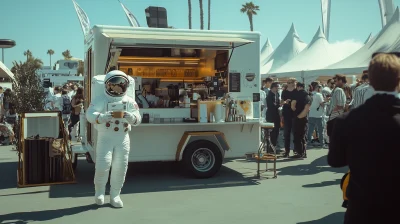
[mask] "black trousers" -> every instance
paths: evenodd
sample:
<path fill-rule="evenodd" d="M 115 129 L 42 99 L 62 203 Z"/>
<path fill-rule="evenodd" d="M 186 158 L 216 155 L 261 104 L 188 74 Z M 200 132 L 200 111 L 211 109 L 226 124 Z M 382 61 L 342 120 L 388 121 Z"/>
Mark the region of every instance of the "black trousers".
<path fill-rule="evenodd" d="M 74 126 L 78 123 L 80 119 L 80 115 L 71 114 L 70 119 L 70 124 L 68 126 L 69 136 L 71 139 L 71 131 Z M 78 133 L 80 134 L 80 129 L 78 129 Z"/>
<path fill-rule="evenodd" d="M 303 155 L 306 151 L 307 135 L 306 136 L 307 130 L 308 119 L 307 117 L 303 118 L 300 119 L 296 117 L 294 120 L 294 147 L 295 147 L 294 151 L 299 154 Z"/>
<path fill-rule="evenodd" d="M 273 146 L 277 146 L 277 143 L 279 135 L 280 125 L 280 121 L 279 117 L 276 118 L 272 120 L 271 118 L 271 120 L 267 119 L 267 122 L 274 123 L 274 127 L 272 131 L 270 133 L 270 137 L 271 143 Z"/>
<path fill-rule="evenodd" d="M 284 115 L 283 117 L 284 119 L 284 144 L 285 150 L 288 154 L 290 151 L 290 144 L 291 140 L 294 141 L 291 138 L 291 134 L 293 131 L 293 122 L 294 118 L 291 116 Z"/>
<path fill-rule="evenodd" d="M 349 199 L 347 208 L 344 219 L 344 224 L 367 224 L 390 223 L 396 223 L 398 219 L 398 202 L 394 203 L 388 202 L 387 204 L 383 204 L 374 206 L 365 206 L 365 204 L 371 203 L 374 201 L 365 202 L 362 204 L 359 202 L 354 202 Z"/>

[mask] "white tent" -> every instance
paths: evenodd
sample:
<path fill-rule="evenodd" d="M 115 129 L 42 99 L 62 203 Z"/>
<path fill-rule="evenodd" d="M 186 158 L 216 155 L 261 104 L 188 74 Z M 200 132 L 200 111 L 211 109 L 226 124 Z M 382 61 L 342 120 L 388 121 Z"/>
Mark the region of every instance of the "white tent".
<path fill-rule="evenodd" d="M 363 70 L 366 70 L 371 59 L 372 54 L 376 52 L 391 52 L 400 51 L 400 19 L 399 8 L 397 8 L 392 18 L 381 31 L 366 44 L 357 51 L 348 57 L 339 62 L 338 62 L 323 69 L 313 70 L 308 70 L 289 72 L 279 76 L 282 77 L 294 77 L 307 82 L 314 80 L 320 76 L 332 76 L 339 73 L 349 75 L 361 74 Z"/>
<path fill-rule="evenodd" d="M 371 58 L 372 54 L 376 52 L 387 52 L 400 51 L 400 25 L 399 8 L 397 8 L 391 19 L 381 31 L 370 41 L 356 52 L 345 59 L 339 62 L 327 67 L 327 69 L 339 69 L 344 68 L 367 67 Z"/>
<path fill-rule="evenodd" d="M 294 58 L 270 74 L 276 77 L 285 77 L 285 73 L 290 72 L 308 70 L 313 70 L 325 68 L 327 66 L 337 62 L 345 58 L 347 55 L 343 54 L 343 52 L 339 52 L 332 46 L 328 42 L 320 27 L 319 27 L 317 31 L 309 45 Z"/>
<path fill-rule="evenodd" d="M 365 44 L 366 44 L 372 40 L 373 38 L 372 33 L 370 33 L 368 37 L 364 43 Z"/>
<path fill-rule="evenodd" d="M 14 75 L 0 60 L 0 78 L 8 78 L 12 80 L 14 79 Z"/>
<path fill-rule="evenodd" d="M 292 59 L 300 53 L 307 45 L 307 44 L 302 41 L 296 31 L 294 24 L 292 24 L 290 29 L 287 35 L 273 53 L 268 56 L 265 64 L 261 64 L 261 73 L 264 77 L 268 76 L 266 74 L 270 72 L 273 72 L 281 66 Z"/>
<path fill-rule="evenodd" d="M 274 50 L 271 43 L 270 42 L 268 38 L 267 39 L 261 50 L 260 61 L 262 66 L 265 62 L 266 64 L 266 61 L 268 57 Z"/>

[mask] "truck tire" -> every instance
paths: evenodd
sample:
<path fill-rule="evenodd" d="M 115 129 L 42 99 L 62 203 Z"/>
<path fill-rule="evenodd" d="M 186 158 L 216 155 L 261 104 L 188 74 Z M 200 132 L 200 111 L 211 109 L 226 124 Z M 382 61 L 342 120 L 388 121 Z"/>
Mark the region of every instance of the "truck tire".
<path fill-rule="evenodd" d="M 215 175 L 220 169 L 223 161 L 223 157 L 219 148 L 213 143 L 209 141 L 205 140 L 199 140 L 193 142 L 186 146 L 182 157 L 183 171 L 187 174 L 196 178 L 209 178 Z"/>
<path fill-rule="evenodd" d="M 74 154 L 74 163 L 73 161 L 72 166 L 73 170 L 76 170 L 78 162 L 78 154 Z"/>

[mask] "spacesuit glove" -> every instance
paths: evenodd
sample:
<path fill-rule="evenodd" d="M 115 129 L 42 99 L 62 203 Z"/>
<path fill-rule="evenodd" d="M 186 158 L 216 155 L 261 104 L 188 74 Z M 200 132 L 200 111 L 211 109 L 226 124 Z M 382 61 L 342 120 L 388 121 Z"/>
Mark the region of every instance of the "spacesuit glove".
<path fill-rule="evenodd" d="M 125 112 L 124 114 L 124 118 L 131 124 L 135 124 L 137 122 L 137 118 L 131 113 L 129 112 Z"/>
<path fill-rule="evenodd" d="M 99 118 L 98 116 L 98 122 L 101 123 L 105 123 L 111 121 L 113 117 L 112 116 L 111 112 L 107 112 L 103 114 L 100 114 Z"/>

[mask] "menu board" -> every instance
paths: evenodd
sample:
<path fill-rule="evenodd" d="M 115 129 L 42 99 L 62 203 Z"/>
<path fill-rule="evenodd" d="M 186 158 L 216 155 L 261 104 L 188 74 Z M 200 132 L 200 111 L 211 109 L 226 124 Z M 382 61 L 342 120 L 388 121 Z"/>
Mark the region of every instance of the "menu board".
<path fill-rule="evenodd" d="M 253 102 L 259 102 L 261 100 L 260 95 L 260 93 L 253 93 Z"/>
<path fill-rule="evenodd" d="M 229 87 L 229 92 L 240 92 L 241 90 L 241 74 L 239 73 L 229 73 L 229 81 L 228 79 Z"/>

